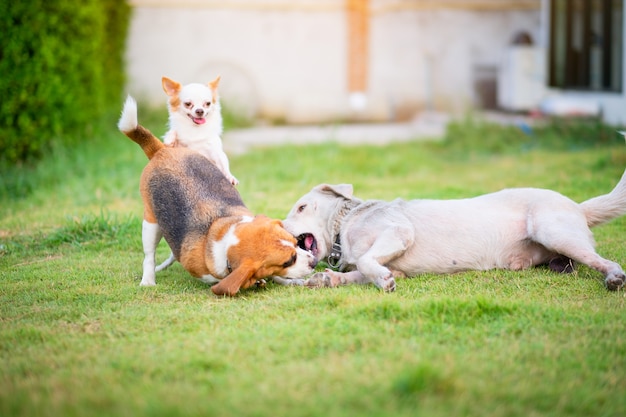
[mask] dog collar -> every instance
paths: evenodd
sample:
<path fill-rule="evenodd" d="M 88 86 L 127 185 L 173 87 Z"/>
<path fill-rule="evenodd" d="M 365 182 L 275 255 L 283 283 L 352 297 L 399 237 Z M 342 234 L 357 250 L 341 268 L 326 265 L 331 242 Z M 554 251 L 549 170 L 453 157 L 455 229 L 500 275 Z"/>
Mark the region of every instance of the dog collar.
<path fill-rule="evenodd" d="M 335 240 L 332 246 L 330 255 L 327 258 L 328 263 L 331 268 L 341 271 L 344 269 L 345 265 L 341 260 L 342 252 L 341 250 L 340 235 L 337 235 Z"/>
<path fill-rule="evenodd" d="M 227 258 L 226 262 L 226 266 L 229 274 L 231 274 L 233 270 L 232 271 L 232 267 L 229 260 Z"/>
<path fill-rule="evenodd" d="M 341 224 L 346 215 L 353 209 L 361 204 L 362 200 L 350 199 L 345 201 L 343 206 L 336 215 L 332 231 L 336 231 L 336 236 L 332 246 L 330 255 L 327 258 L 328 265 L 332 268 L 340 272 L 341 272 L 348 266 L 341 260 L 342 256 L 340 237 Z"/>

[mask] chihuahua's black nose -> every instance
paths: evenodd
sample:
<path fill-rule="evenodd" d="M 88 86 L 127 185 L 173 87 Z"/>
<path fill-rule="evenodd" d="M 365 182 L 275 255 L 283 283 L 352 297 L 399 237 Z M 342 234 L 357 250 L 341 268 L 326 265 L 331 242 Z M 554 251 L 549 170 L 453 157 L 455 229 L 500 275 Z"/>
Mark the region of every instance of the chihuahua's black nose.
<path fill-rule="evenodd" d="M 196 115 L 201 117 L 202 116 L 204 115 L 204 110 L 202 109 L 196 109 L 195 112 Z"/>

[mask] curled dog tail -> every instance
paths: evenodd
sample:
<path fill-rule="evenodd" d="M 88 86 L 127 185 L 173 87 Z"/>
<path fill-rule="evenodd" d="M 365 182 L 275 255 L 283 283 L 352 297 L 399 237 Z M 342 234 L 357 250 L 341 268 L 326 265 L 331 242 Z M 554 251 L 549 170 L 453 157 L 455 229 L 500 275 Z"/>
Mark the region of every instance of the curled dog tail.
<path fill-rule="evenodd" d="M 593 227 L 609 221 L 626 214 L 626 170 L 620 180 L 613 190 L 608 194 L 589 199 L 580 204 L 587 219 L 588 226 Z"/>
<path fill-rule="evenodd" d="M 137 111 L 137 102 L 129 95 L 126 100 L 118 125 L 119 130 L 132 140 L 141 146 L 149 160 L 160 150 L 165 146 L 159 139 L 152 134 L 149 130 L 138 124 Z"/>

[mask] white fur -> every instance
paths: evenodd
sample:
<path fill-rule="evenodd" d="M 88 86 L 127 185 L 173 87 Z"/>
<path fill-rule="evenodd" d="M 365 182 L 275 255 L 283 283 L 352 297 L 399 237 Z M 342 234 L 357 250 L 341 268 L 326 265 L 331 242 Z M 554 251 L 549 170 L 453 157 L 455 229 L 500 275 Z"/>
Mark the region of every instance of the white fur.
<path fill-rule="evenodd" d="M 219 98 L 207 84 L 192 83 L 183 86 L 177 95 L 180 103 L 177 109 L 173 109 L 168 100 L 169 120 L 169 130 L 164 137 L 164 144 L 173 145 L 179 144 L 201 153 L 215 164 L 233 185 L 238 185 L 238 181 L 230 171 L 228 158 L 223 150 L 221 136 L 223 129 L 220 103 Z M 196 111 L 202 112 L 203 116 L 206 121 L 204 124 L 195 124 L 191 117 L 196 115 Z M 189 108 L 184 103 L 190 103 Z M 211 103 L 208 107 L 205 103 Z"/>
<path fill-rule="evenodd" d="M 220 280 L 209 274 L 210 275 L 204 275 L 198 279 L 200 280 L 200 281 L 206 284 L 212 285 L 218 283 Z"/>
<path fill-rule="evenodd" d="M 224 235 L 221 240 L 213 243 L 212 252 L 213 260 L 216 271 L 218 271 L 224 276 L 228 275 L 228 251 L 231 246 L 237 245 L 240 241 L 235 232 L 236 224 L 233 224 Z M 248 223 L 253 221 L 252 216 L 243 216 L 241 221 L 237 224 Z"/>
<path fill-rule="evenodd" d="M 287 267 L 286 277 L 292 277 L 296 279 L 304 276 L 310 273 L 311 269 L 311 265 L 316 265 L 316 259 L 311 253 L 300 248 L 296 248 L 297 255 L 297 259 L 295 264 L 288 268 Z M 291 244 L 286 246 L 292 246 Z"/>
<path fill-rule="evenodd" d="M 133 130 L 137 127 L 138 123 L 137 112 L 137 104 L 135 100 L 129 95 L 128 95 L 123 108 L 122 114 L 118 123 L 118 127 L 120 131 L 125 132 L 129 132 Z"/>
<path fill-rule="evenodd" d="M 285 228 L 296 236 L 308 233 L 313 235 L 317 243 L 317 253 L 320 259 L 328 256 L 336 234 L 340 235 L 343 262 L 353 271 L 348 273 L 326 272 L 311 278 L 331 286 L 349 283 L 373 283 L 384 290 L 391 291 L 395 289 L 394 275 L 399 273 L 410 277 L 422 273 L 451 273 L 467 270 L 485 270 L 497 268 L 519 270 L 546 263 L 558 259 L 571 259 L 597 270 L 604 275 L 607 288 L 614 290 L 624 286 L 626 276 L 620 265 L 598 255 L 595 251 L 591 227 L 626 214 L 626 172 L 613 191 L 579 204 L 554 191 L 530 188 L 511 189 L 472 198 L 455 200 L 363 201 L 352 197 L 352 185 L 320 185 L 298 200 L 283 223 Z"/>
<path fill-rule="evenodd" d="M 168 100 L 169 118 L 169 129 L 164 138 L 165 144 L 171 144 L 177 139 L 185 145 L 191 147 L 207 141 L 212 143 L 221 142 L 220 138 L 223 131 L 221 111 L 221 106 L 218 98 L 213 96 L 213 92 L 210 87 L 204 84 L 194 83 L 183 86 L 178 96 L 181 103 L 177 111 L 173 111 Z M 203 103 L 210 102 L 211 104 L 208 109 L 204 108 L 206 122 L 201 125 L 197 125 L 190 119 L 189 114 L 193 114 L 197 109 L 203 109 Z M 191 102 L 193 106 L 188 109 L 184 106 L 184 102 Z"/>
<path fill-rule="evenodd" d="M 143 271 L 142 279 L 140 285 L 143 286 L 156 286 L 155 277 L 155 255 L 157 246 L 162 237 L 162 232 L 158 224 L 150 223 L 143 219 L 142 228 L 142 243 L 144 252 Z"/>
<path fill-rule="evenodd" d="M 311 253 L 301 248 L 296 248 L 297 254 L 297 258 L 296 263 L 287 269 L 286 276 L 287 278 L 276 276 L 272 277 L 273 281 L 280 285 L 291 286 L 302 286 L 307 285 L 307 280 L 300 278 L 310 274 L 311 266 L 317 263 L 315 256 Z M 282 242 L 287 246 L 292 246 L 292 243 L 285 241 Z"/>
<path fill-rule="evenodd" d="M 212 249 L 212 255 L 215 268 L 222 276 L 228 275 L 228 249 L 233 246 L 239 243 L 239 239 L 235 233 L 235 229 L 236 225 L 232 225 L 220 240 L 213 243 Z"/>

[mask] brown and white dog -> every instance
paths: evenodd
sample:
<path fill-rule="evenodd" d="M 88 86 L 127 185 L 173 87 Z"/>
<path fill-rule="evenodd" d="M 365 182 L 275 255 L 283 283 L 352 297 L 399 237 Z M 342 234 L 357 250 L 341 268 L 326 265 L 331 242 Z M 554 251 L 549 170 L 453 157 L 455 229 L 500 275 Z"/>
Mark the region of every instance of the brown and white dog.
<path fill-rule="evenodd" d="M 184 147 L 167 147 L 148 130 L 137 123 L 137 103 L 129 96 L 125 104 L 118 126 L 124 134 L 141 146 L 150 161 L 144 169 L 141 177 L 140 188 L 144 206 L 142 237 L 144 256 L 141 286 L 155 286 L 155 252 L 161 237 L 165 238 L 175 257 L 190 274 L 213 286 L 212 291 L 217 295 L 234 295 L 241 289 L 245 289 L 269 276 L 298 277 L 311 273 L 316 263 L 315 257 L 297 246 L 297 240 L 283 228 L 281 221 L 260 215 L 254 216 L 246 207 L 236 189 L 218 168 L 199 153 Z"/>

